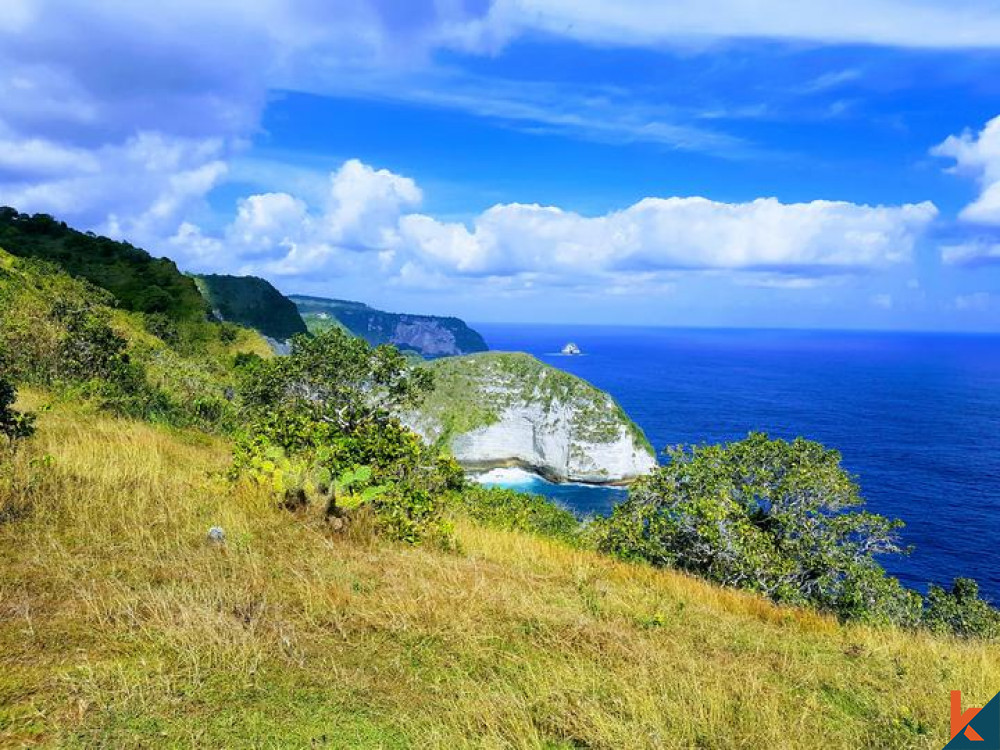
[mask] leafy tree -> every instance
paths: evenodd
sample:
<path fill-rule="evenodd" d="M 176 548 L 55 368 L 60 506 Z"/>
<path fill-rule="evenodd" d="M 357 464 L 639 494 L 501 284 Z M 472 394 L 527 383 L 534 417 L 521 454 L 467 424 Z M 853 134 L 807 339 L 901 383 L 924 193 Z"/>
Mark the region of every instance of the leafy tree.
<path fill-rule="evenodd" d="M 415 406 L 431 385 L 429 372 L 411 366 L 393 346 L 374 347 L 336 328 L 313 337 L 299 336 L 293 339 L 291 355 L 269 360 L 243 356 L 237 364 L 242 374 L 241 396 L 248 426 L 235 439 L 233 474 L 245 474 L 271 484 L 289 508 L 306 506 L 310 494 L 324 504 L 326 517 L 339 523 L 361 505 L 374 511 L 377 529 L 390 538 L 413 543 L 426 538 L 446 538 L 447 528 L 442 516 L 442 495 L 462 481 L 460 468 L 434 458 L 416 435 L 399 423 L 399 413 Z"/>
<path fill-rule="evenodd" d="M 634 485 L 627 500 L 616 508 L 599 533 L 601 548 L 618 556 L 680 568 L 721 584 L 760 592 L 777 601 L 819 606 L 843 617 L 914 624 L 919 618 L 919 596 L 886 575 L 875 556 L 902 552 L 896 533 L 903 523 L 859 510 L 863 503 L 857 484 L 841 466 L 841 454 L 802 438 L 789 442 L 769 439 L 765 433 L 752 433 L 745 439 L 731 444 L 670 449 L 668 463 Z"/>
<path fill-rule="evenodd" d="M 327 423 L 347 432 L 368 426 L 385 426 L 394 423 L 402 410 L 415 406 L 432 385 L 432 374 L 426 370 L 409 367 L 405 358 L 396 348 L 385 345 L 373 348 L 364 341 L 334 328 L 315 337 L 299 336 L 293 338 L 291 356 L 251 362 L 243 386 L 244 403 L 254 412 L 270 412 L 277 408 L 286 408 L 314 423 Z"/>

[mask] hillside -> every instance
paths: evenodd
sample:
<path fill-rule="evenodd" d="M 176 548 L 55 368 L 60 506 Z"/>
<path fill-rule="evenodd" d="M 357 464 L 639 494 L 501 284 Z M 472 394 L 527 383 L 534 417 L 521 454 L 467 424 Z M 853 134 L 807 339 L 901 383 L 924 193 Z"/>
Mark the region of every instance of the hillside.
<path fill-rule="evenodd" d="M 69 276 L 51 263 L 16 257 L 0 249 L 0 375 L 18 382 L 56 388 L 67 400 L 88 400 L 101 408 L 179 425 L 198 425 L 212 432 L 223 428 L 231 419 L 234 407 L 229 397 L 236 382 L 233 358 L 242 355 L 270 356 L 270 347 L 255 331 L 205 320 L 175 323 L 166 317 L 119 309 L 113 295 L 85 280 Z"/>
<path fill-rule="evenodd" d="M 473 470 L 517 465 L 556 481 L 623 483 L 651 470 L 656 464 L 653 450 L 643 434 L 611 396 L 579 378 L 545 364 L 527 354 L 491 352 L 434 361 L 426 366 L 434 373 L 434 389 L 419 411 L 407 420 L 427 440 L 447 447 L 463 465 Z"/>
<path fill-rule="evenodd" d="M 0 208 L 0 246 L 15 256 L 40 259 L 54 263 L 71 275 L 83 278 L 111 293 L 123 310 L 145 313 L 161 313 L 178 322 L 200 322 L 206 319 L 208 308 L 192 280 L 180 272 L 171 259 L 153 258 L 146 252 L 129 244 L 78 231 L 44 214 L 27 215 L 10 208 Z"/>
<path fill-rule="evenodd" d="M 1000 646 L 843 625 L 811 612 L 778 607 L 755 597 L 724 590 L 675 573 L 621 563 L 555 542 L 458 521 L 461 553 L 447 553 L 387 544 L 360 533 L 340 538 L 305 518 L 279 510 L 263 492 L 218 478 L 227 463 L 227 445 L 219 439 L 98 415 L 35 391 L 21 405 L 42 410 L 37 436 L 12 465 L 22 492 L 0 479 L 0 505 L 29 504 L 17 520 L 0 521 L 0 746 L 31 744 L 54 747 L 247 746 L 399 748 L 520 747 L 530 748 L 941 747 L 947 740 L 949 690 L 961 687 L 968 705 L 984 705 L 1000 683 Z M 228 541 L 219 548 L 203 541 L 210 525 L 224 527 Z M 50 456 L 42 473 L 31 465 L 40 456 Z"/>
<path fill-rule="evenodd" d="M 212 275 L 193 276 L 200 291 L 216 315 L 224 320 L 255 329 L 263 335 L 278 341 L 285 341 L 297 334 L 306 333 L 307 329 L 295 305 L 266 280 L 250 276 Z"/>
<path fill-rule="evenodd" d="M 390 343 L 405 351 L 414 351 L 427 358 L 458 355 L 484 351 L 488 348 L 481 335 L 458 318 L 390 313 L 372 308 L 362 303 L 297 295 L 291 295 L 290 299 L 295 303 L 311 331 L 319 331 L 336 324 L 374 345 Z"/>

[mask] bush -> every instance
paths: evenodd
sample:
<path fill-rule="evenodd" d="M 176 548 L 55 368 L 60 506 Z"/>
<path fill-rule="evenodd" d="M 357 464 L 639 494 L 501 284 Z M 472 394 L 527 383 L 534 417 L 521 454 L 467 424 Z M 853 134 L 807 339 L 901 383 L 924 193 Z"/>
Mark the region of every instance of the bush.
<path fill-rule="evenodd" d="M 875 555 L 903 552 L 895 536 L 902 523 L 856 509 L 864 504 L 856 484 L 841 466 L 839 453 L 802 438 L 791 441 L 771 440 L 763 433 L 752 433 L 744 440 L 727 445 L 668 450 L 669 462 L 635 484 L 626 499 L 598 529 L 599 548 L 620 557 L 680 568 L 718 583 L 759 592 L 779 602 L 814 605 L 845 618 L 913 625 L 920 619 L 920 596 L 905 589 L 876 562 Z"/>
<path fill-rule="evenodd" d="M 390 347 L 371 348 L 366 342 L 332 328 L 314 338 L 295 337 L 290 356 L 272 360 L 244 357 L 237 364 L 241 373 L 241 400 L 247 426 L 236 435 L 232 473 L 270 484 L 286 506 L 300 508 L 312 499 L 324 506 L 327 518 L 340 524 L 361 507 L 374 515 L 376 529 L 386 537 L 410 543 L 451 538 L 444 515 L 444 494 L 461 486 L 465 477 L 454 462 L 438 458 L 398 421 L 399 410 L 415 405 L 431 383 L 425 370 L 412 370 L 398 351 Z"/>
<path fill-rule="evenodd" d="M 964 637 L 975 637 L 987 639 L 1000 638 L 1000 613 L 988 603 L 979 597 L 979 587 L 975 580 L 965 578 L 956 578 L 950 591 L 934 585 L 930 586 L 923 613 L 922 621 L 925 627 L 937 633 L 951 633 Z"/>
<path fill-rule="evenodd" d="M 450 502 L 452 510 L 482 523 L 506 530 L 527 532 L 577 545 L 581 543 L 583 526 L 572 512 L 541 496 L 524 493 L 509 489 L 484 486 L 473 484 L 452 495 Z"/>
<path fill-rule="evenodd" d="M 16 389 L 6 380 L 0 377 L 0 435 L 8 445 L 14 444 L 18 441 L 31 436 L 34 431 L 34 414 L 17 412 L 13 407 L 17 397 Z"/>

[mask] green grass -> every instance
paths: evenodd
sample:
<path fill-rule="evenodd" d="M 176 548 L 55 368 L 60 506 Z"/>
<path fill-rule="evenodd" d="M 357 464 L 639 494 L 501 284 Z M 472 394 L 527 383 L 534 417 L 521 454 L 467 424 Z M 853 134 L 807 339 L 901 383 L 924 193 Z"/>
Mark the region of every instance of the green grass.
<path fill-rule="evenodd" d="M 38 434 L 19 454 L 0 465 L 0 503 L 30 506 L 31 514 L 0 526 L 0 746 L 86 747 L 591 748 L 757 748 L 761 747 L 938 748 L 947 742 L 949 690 L 962 689 L 968 705 L 984 705 L 1000 684 L 1000 647 L 887 629 L 843 625 L 813 612 L 783 607 L 674 573 L 617 562 L 561 542 L 460 520 L 458 554 L 390 545 L 362 533 L 334 534 L 313 516 L 282 512 L 266 493 L 222 480 L 229 448 L 221 438 L 108 417 L 85 407 L 57 403 L 40 413 Z M 229 538 L 222 548 L 205 543 L 205 531 L 217 523 Z M 51 398 L 38 391 L 25 394 L 21 408 L 42 408 Z"/>

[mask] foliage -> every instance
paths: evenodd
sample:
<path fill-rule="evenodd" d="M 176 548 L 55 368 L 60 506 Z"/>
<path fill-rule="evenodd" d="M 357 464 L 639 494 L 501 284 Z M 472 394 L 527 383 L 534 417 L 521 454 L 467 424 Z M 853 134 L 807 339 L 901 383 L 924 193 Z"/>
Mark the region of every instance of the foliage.
<path fill-rule="evenodd" d="M 120 414 L 183 425 L 195 425 L 214 430 L 232 429 L 236 411 L 227 397 L 236 383 L 232 354 L 254 344 L 255 335 L 244 329 L 205 322 L 179 324 L 162 313 L 129 313 L 116 309 L 113 296 L 83 279 L 71 278 L 51 262 L 14 257 L 0 250 L 0 347 L 7 351 L 6 371 L 13 383 L 26 382 L 50 388 L 66 396 L 89 399 Z M 184 337 L 198 346 L 182 348 L 177 343 Z M 259 350 L 269 351 L 263 340 L 259 340 Z M 179 334 L 179 326 L 183 324 L 186 334 Z"/>
<path fill-rule="evenodd" d="M 172 260 L 152 258 L 148 253 L 129 244 L 77 231 L 45 214 L 26 215 L 11 208 L 0 208 L 0 247 L 17 256 L 51 261 L 73 276 L 81 277 L 110 292 L 124 309 L 141 313 L 161 313 L 175 321 L 203 322 L 207 313 L 206 305 L 192 280 L 181 274 Z"/>
<path fill-rule="evenodd" d="M 902 523 L 856 509 L 864 504 L 856 484 L 840 465 L 840 453 L 800 438 L 793 441 L 771 440 L 763 433 L 752 433 L 744 440 L 730 444 L 668 450 L 670 462 L 634 485 L 627 500 L 615 509 L 599 534 L 601 548 L 620 557 L 680 568 L 721 584 L 757 591 L 779 602 L 814 605 L 845 618 L 914 624 L 919 616 L 919 597 L 886 575 L 874 556 L 902 552 L 895 535 Z"/>
<path fill-rule="evenodd" d="M 242 390 L 245 405 L 256 414 L 284 409 L 302 417 L 313 427 L 326 423 L 341 431 L 348 433 L 371 426 L 387 426 L 393 424 L 401 411 L 414 406 L 431 385 L 432 377 L 427 371 L 408 367 L 405 359 L 399 351 L 389 346 L 370 347 L 365 341 L 350 336 L 339 330 L 330 330 L 317 337 L 298 336 L 293 339 L 290 356 L 257 363 L 249 369 L 249 377 L 244 378 Z"/>
<path fill-rule="evenodd" d="M 956 578 L 950 591 L 931 584 L 926 599 L 922 621 L 927 628 L 936 633 L 952 633 L 965 637 L 976 637 L 986 639 L 1000 639 L 1000 612 L 979 597 L 979 587 L 975 580 L 965 578 Z"/>
<path fill-rule="evenodd" d="M 398 412 L 416 405 L 431 383 L 427 371 L 410 368 L 399 351 L 387 346 L 374 347 L 335 328 L 313 337 L 295 337 L 290 356 L 268 360 L 244 357 L 237 363 L 242 374 L 241 395 L 247 426 L 236 435 L 232 475 L 247 475 L 272 486 L 292 507 L 300 507 L 311 497 L 324 505 L 326 518 L 339 522 L 362 505 L 374 513 L 377 529 L 389 538 L 414 543 L 427 539 L 445 540 L 449 534 L 443 515 L 442 495 L 462 482 L 461 470 L 452 462 L 436 459 L 414 434 L 399 423 Z"/>
<path fill-rule="evenodd" d="M 225 320 L 252 328 L 264 335 L 282 341 L 307 332 L 307 328 L 294 304 L 266 280 L 251 276 L 243 277 L 224 275 L 205 275 L 194 277 L 199 289 L 211 307 Z"/>
<path fill-rule="evenodd" d="M 10 444 L 31 436 L 34 431 L 34 423 L 35 419 L 33 414 L 20 412 L 12 408 L 17 398 L 16 389 L 5 379 L 0 374 L 0 437 Z M 2 357 L 0 357 L 0 364 L 2 364 Z"/>
<path fill-rule="evenodd" d="M 559 540 L 576 545 L 582 542 L 583 526 L 573 513 L 545 497 L 508 489 L 471 484 L 451 496 L 450 503 L 453 510 L 478 522 L 502 529 L 532 533 L 540 536 Z"/>

